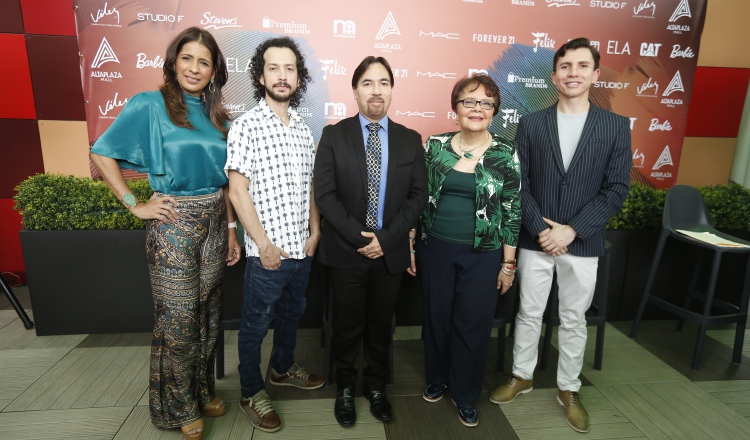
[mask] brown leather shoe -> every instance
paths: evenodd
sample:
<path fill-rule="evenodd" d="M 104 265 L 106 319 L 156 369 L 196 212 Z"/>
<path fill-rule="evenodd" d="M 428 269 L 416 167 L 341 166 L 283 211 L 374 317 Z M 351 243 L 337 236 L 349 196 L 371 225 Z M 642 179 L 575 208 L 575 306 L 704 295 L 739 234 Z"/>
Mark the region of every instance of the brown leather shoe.
<path fill-rule="evenodd" d="M 240 408 L 247 416 L 252 424 L 259 430 L 270 433 L 278 431 L 281 427 L 281 422 L 279 416 L 272 406 L 270 399 L 264 390 L 262 390 L 250 399 L 242 397 L 240 401 Z"/>
<path fill-rule="evenodd" d="M 269 382 L 274 385 L 281 386 L 292 386 L 306 390 L 311 390 L 321 388 L 324 384 L 324 379 L 320 376 L 308 372 L 302 367 L 295 363 L 285 374 L 278 374 L 272 367 L 270 371 L 270 378 Z"/>
<path fill-rule="evenodd" d="M 558 390 L 557 400 L 565 409 L 566 419 L 571 428 L 578 432 L 585 433 L 589 432 L 589 420 L 588 415 L 580 401 L 581 397 L 578 392 L 566 390 Z"/>
<path fill-rule="evenodd" d="M 501 385 L 494 391 L 490 397 L 490 401 L 496 404 L 506 404 L 512 402 L 518 395 L 527 393 L 533 390 L 533 381 L 523 379 L 515 375 L 511 375 L 509 379 L 505 384 Z"/>

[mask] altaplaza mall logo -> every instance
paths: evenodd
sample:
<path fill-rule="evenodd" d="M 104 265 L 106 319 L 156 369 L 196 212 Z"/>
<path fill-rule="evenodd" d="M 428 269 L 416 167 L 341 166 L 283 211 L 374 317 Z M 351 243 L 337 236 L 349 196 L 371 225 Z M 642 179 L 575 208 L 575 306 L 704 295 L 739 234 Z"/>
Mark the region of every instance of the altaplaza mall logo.
<path fill-rule="evenodd" d="M 122 74 L 118 71 L 109 71 L 97 70 L 103 65 L 110 62 L 121 63 L 111 46 L 104 36 L 91 65 L 92 69 L 90 73 L 90 78 L 98 78 L 104 82 L 113 82 L 114 79 L 122 79 Z"/>
<path fill-rule="evenodd" d="M 674 23 L 683 17 L 692 18 L 688 0 L 681 0 L 674 11 L 669 20 L 669 23 Z M 671 31 L 675 34 L 681 34 L 684 32 L 690 32 L 690 25 L 685 25 L 669 24 L 666 29 Z"/>
<path fill-rule="evenodd" d="M 399 28 L 391 11 L 389 11 L 375 38 L 377 40 L 382 40 L 390 35 L 401 35 Z M 378 42 L 374 46 L 375 49 L 379 49 L 384 52 L 391 53 L 395 50 L 401 50 L 400 44 L 396 43 L 391 44 Z"/>

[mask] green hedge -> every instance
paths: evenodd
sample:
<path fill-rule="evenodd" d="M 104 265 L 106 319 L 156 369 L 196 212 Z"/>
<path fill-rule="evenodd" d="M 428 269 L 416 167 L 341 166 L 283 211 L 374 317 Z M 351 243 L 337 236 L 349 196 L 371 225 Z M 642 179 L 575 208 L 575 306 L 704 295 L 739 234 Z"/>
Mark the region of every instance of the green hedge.
<path fill-rule="evenodd" d="M 145 229 L 145 222 L 128 212 L 103 181 L 96 181 L 90 178 L 84 178 L 54 174 L 38 174 L 25 180 L 16 187 L 17 194 L 14 198 L 16 202 L 16 209 L 22 214 L 24 229 L 36 230 Z M 139 200 L 148 200 L 153 193 L 146 179 L 129 181 L 128 185 Z"/>
<path fill-rule="evenodd" d="M 667 191 L 666 189 L 654 189 L 637 183 L 633 183 L 627 198 L 620 213 L 610 219 L 607 225 L 607 229 L 616 230 L 661 230 L 662 213 Z M 750 191 L 738 184 L 697 187 L 698 191 L 702 194 L 710 211 L 716 227 L 723 230 L 750 230 Z"/>

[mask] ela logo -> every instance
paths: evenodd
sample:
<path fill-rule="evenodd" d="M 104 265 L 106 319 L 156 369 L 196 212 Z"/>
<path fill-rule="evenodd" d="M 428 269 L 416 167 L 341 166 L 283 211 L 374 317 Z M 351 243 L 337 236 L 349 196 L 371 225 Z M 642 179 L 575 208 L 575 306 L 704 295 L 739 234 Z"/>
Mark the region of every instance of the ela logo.
<path fill-rule="evenodd" d="M 378 33 L 375 38 L 377 40 L 381 40 L 387 36 L 392 34 L 401 35 L 400 31 L 391 11 L 390 10 Z"/>
<path fill-rule="evenodd" d="M 104 36 L 95 57 L 92 63 L 91 68 L 98 69 L 102 65 L 108 62 L 113 62 L 120 63 L 120 62 L 112 48 Z"/>

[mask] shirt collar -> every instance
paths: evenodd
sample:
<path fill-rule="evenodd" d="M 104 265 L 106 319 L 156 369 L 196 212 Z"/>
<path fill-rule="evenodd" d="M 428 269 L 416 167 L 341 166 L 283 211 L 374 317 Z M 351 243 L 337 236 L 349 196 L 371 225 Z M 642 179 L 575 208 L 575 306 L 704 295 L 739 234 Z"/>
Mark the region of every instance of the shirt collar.
<path fill-rule="evenodd" d="M 270 107 L 265 100 L 265 98 L 261 98 L 258 104 L 260 110 L 262 115 L 267 119 L 275 118 L 280 119 L 276 114 Z M 290 119 L 290 126 L 303 122 L 301 117 L 296 110 L 290 107 L 288 110 L 288 112 Z"/>
<path fill-rule="evenodd" d="M 367 124 L 368 126 L 371 122 L 360 113 L 358 113 L 360 124 L 363 130 L 366 130 Z M 386 114 L 386 116 L 377 122 L 381 125 L 381 127 L 385 132 L 387 135 L 388 131 L 388 117 Z"/>

